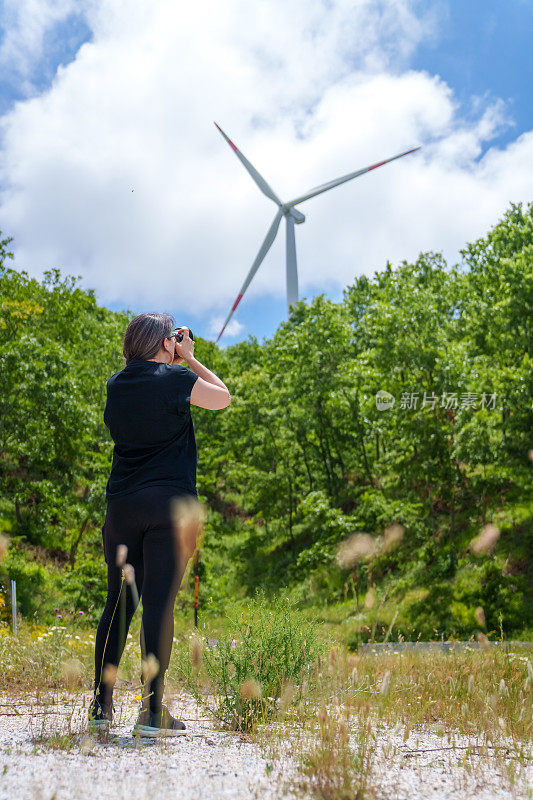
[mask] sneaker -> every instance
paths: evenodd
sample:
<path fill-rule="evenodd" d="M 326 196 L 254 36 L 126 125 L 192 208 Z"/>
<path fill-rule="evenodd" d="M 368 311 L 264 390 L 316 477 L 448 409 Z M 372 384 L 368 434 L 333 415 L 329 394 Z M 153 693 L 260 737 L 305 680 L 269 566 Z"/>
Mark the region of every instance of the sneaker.
<path fill-rule="evenodd" d="M 110 708 L 101 704 L 99 700 L 94 696 L 90 704 L 88 711 L 88 730 L 92 733 L 100 733 L 107 732 L 111 725 L 113 718 L 113 712 L 116 710 L 113 704 L 111 708 Z"/>
<path fill-rule="evenodd" d="M 132 731 L 133 735 L 149 737 L 185 735 L 187 732 L 186 727 L 182 721 L 173 717 L 166 706 L 162 704 L 162 708 L 160 712 L 153 712 L 149 709 L 145 709 L 140 712 L 136 723 Z"/>

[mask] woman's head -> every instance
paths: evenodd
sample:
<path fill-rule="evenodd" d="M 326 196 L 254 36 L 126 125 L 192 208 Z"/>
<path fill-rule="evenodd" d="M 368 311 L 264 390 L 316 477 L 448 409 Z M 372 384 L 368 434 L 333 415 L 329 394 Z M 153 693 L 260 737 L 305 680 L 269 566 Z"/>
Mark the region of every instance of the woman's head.
<path fill-rule="evenodd" d="M 153 359 L 162 347 L 164 339 L 168 337 L 175 325 L 172 315 L 151 312 L 140 314 L 131 320 L 125 332 L 123 348 L 123 353 L 127 363 L 135 359 Z"/>

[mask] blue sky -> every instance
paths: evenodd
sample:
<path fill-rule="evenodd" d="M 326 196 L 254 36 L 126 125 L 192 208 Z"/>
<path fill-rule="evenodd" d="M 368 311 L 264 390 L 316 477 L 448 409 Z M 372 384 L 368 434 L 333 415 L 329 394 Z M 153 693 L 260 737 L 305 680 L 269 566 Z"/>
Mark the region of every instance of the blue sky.
<path fill-rule="evenodd" d="M 133 242 L 129 251 L 124 244 L 133 229 L 124 215 L 132 213 L 126 203 L 140 203 L 139 216 L 152 200 L 143 200 L 142 187 L 146 184 L 148 198 L 161 197 L 161 183 L 150 184 L 154 171 L 162 162 L 151 167 L 151 175 L 141 173 L 136 166 L 149 153 L 141 137 L 130 149 L 138 148 L 138 157 L 134 151 L 127 165 L 116 170 L 124 181 L 123 192 L 115 198 L 112 213 L 116 212 L 117 240 L 110 243 L 106 239 L 110 234 L 105 211 L 95 223 L 95 230 L 104 231 L 93 238 L 102 238 L 107 247 L 92 253 L 92 238 L 82 241 L 92 223 L 91 213 L 97 213 L 100 190 L 109 193 L 109 187 L 99 185 L 116 161 L 102 161 L 101 171 L 92 172 L 92 155 L 81 168 L 79 129 L 84 133 L 92 121 L 81 123 L 76 134 L 76 120 L 86 112 L 72 102 L 78 84 L 80 95 L 87 91 L 87 103 L 96 102 L 91 113 L 101 118 L 106 135 L 115 123 L 111 111 L 108 124 L 106 103 L 94 101 L 90 81 L 101 69 L 102 81 L 106 80 L 105 58 L 109 59 L 109 76 L 119 69 L 124 57 L 124 42 L 131 41 L 131 51 L 141 41 L 139 58 L 146 66 L 135 76 L 135 66 L 126 68 L 117 89 L 122 92 L 127 82 L 132 96 L 139 94 L 147 81 L 146 95 L 160 114 L 163 128 L 168 122 L 157 92 L 175 68 L 174 64 L 163 65 L 156 81 L 158 89 L 150 88 L 151 51 L 149 45 L 145 52 L 147 21 L 154 25 L 152 47 L 161 31 L 150 15 L 140 20 L 137 29 L 134 21 L 110 14 L 106 17 L 82 13 L 83 3 L 63 0 L 63 13 L 54 18 L 48 0 L 40 0 L 42 10 L 41 31 L 16 11 L 17 3 L 5 1 L 0 5 L 4 67 L 0 72 L 0 113 L 4 120 L 2 148 L 0 227 L 6 234 L 14 235 L 16 252 L 22 254 L 17 264 L 35 275 L 52 266 L 59 266 L 65 273 L 82 275 L 83 284 L 96 290 L 99 300 L 114 309 L 130 308 L 134 312 L 160 309 L 174 313 L 179 324 L 189 324 L 195 334 L 214 339 L 237 294 L 273 215 L 269 201 L 261 196 L 227 146 L 210 127 L 196 156 L 191 156 L 191 175 L 200 174 L 203 181 L 209 182 L 212 171 L 201 172 L 206 158 L 213 159 L 221 184 L 213 189 L 216 201 L 207 212 L 206 198 L 210 193 L 206 188 L 185 205 L 183 227 L 197 234 L 174 239 L 172 213 L 178 221 L 181 207 L 172 197 L 161 205 L 157 217 L 167 213 L 167 205 L 175 208 L 161 229 L 159 218 L 146 223 L 141 246 Z M 531 130 L 532 101 L 530 87 L 531 76 L 528 33 L 533 27 L 533 3 L 517 0 L 486 2 L 481 1 L 421 3 L 405 0 L 404 4 L 411 17 L 403 28 L 397 29 L 385 12 L 381 23 L 389 25 L 393 35 L 406 42 L 403 50 L 387 60 L 377 35 L 374 49 L 366 52 L 364 58 L 357 55 L 357 74 L 367 75 L 368 82 L 376 81 L 380 73 L 390 81 L 396 76 L 407 84 L 413 71 L 424 76 L 419 82 L 421 93 L 427 92 L 427 107 L 433 103 L 432 89 L 439 102 L 419 130 L 429 131 L 425 166 L 434 168 L 436 176 L 443 175 L 451 147 L 453 165 L 457 173 L 457 189 L 450 189 L 450 205 L 462 193 L 461 181 L 472 174 L 490 148 L 505 151 L 523 134 Z M 238 87 L 221 102 L 214 96 L 210 104 L 207 98 L 201 112 L 187 94 L 186 82 L 178 84 L 177 92 L 183 92 L 183 98 L 198 115 L 198 124 L 207 130 L 206 121 L 218 118 L 243 151 L 276 187 L 287 177 L 287 169 L 280 167 L 276 173 L 276 157 L 281 151 L 288 165 L 294 164 L 296 186 L 302 190 L 328 179 L 365 165 L 367 158 L 386 157 L 415 142 L 403 140 L 400 128 L 396 138 L 385 139 L 374 150 L 372 145 L 377 138 L 375 131 L 360 139 L 356 147 L 349 141 L 343 154 L 344 143 L 331 145 L 339 150 L 338 160 L 329 159 L 327 142 L 322 142 L 308 152 L 313 166 L 297 164 L 287 142 L 287 120 L 297 126 L 307 103 L 320 107 L 315 120 L 319 134 L 321 125 L 329 129 L 332 142 L 336 142 L 335 98 L 341 87 L 346 91 L 346 65 L 350 59 L 349 49 L 344 55 L 344 63 L 321 71 L 309 61 L 309 78 L 295 78 L 300 81 L 292 95 L 286 93 L 287 78 L 295 76 L 295 64 L 301 62 L 307 54 L 306 42 L 294 36 L 295 61 L 285 54 L 287 41 L 279 40 L 280 79 L 279 86 L 265 68 L 257 65 L 256 53 L 228 27 L 228 32 L 207 32 L 206 37 L 212 36 L 211 48 L 223 48 L 223 52 L 241 59 L 238 75 L 248 71 L 256 83 L 264 79 L 264 91 L 272 93 L 271 102 L 278 103 L 280 109 L 287 108 L 287 119 L 279 112 L 272 130 L 272 150 L 261 133 L 256 135 L 253 120 L 268 118 L 269 111 L 259 104 L 255 109 L 253 94 L 247 99 L 248 86 L 243 82 L 242 99 L 238 97 Z M 461 224 L 464 213 L 458 207 L 456 224 L 448 239 L 446 229 L 439 229 L 437 219 L 443 213 L 437 208 L 422 229 L 431 231 L 424 237 L 415 233 L 404 241 L 400 235 L 389 244 L 373 249 L 369 243 L 357 251 L 363 231 L 370 241 L 378 239 L 384 229 L 369 230 L 372 223 L 362 224 L 360 229 L 350 228 L 355 212 L 365 204 L 379 209 L 383 192 L 399 174 L 409 179 L 410 172 L 394 172 L 391 165 L 389 178 L 365 177 L 353 190 L 339 189 L 301 209 L 309 217 L 306 225 L 297 227 L 297 247 L 300 278 L 300 296 L 309 298 L 322 291 L 335 302 L 342 298 L 342 290 L 357 274 L 382 268 L 387 257 L 397 260 L 416 257 L 417 249 L 442 249 L 450 259 L 466 241 L 480 235 L 498 219 L 490 209 L 507 207 L 506 198 L 520 197 L 520 183 L 502 183 L 500 206 L 494 200 L 480 203 L 485 213 Z M 283 230 L 279 231 L 278 240 L 257 274 L 232 319 L 233 335 L 224 336 L 219 344 L 230 344 L 253 335 L 260 340 L 271 335 L 286 315 Z M 167 236 L 168 244 L 154 267 L 158 287 L 151 293 L 142 263 L 132 267 L 138 251 L 146 247 L 145 263 L 152 251 L 151 239 L 164 241 Z M 36 177 L 50 162 L 50 148 L 64 136 L 66 148 L 56 155 L 60 165 L 63 152 L 69 155 L 69 171 L 62 177 L 56 168 L 45 192 Z M 180 302 L 173 302 L 173 286 L 166 286 L 168 270 L 166 265 L 174 252 L 181 253 L 179 286 L 182 290 Z M 487 177 L 485 168 L 477 173 L 479 185 L 496 197 L 501 174 L 510 174 L 510 167 L 506 164 Z M 50 218 L 46 218 L 45 207 L 49 197 L 52 207 L 58 201 L 54 221 L 79 203 L 76 216 L 50 233 Z M 272 41 L 273 54 L 277 52 L 276 29 L 268 27 L 269 21 L 254 22 L 249 23 L 257 27 L 249 41 Z M 329 51 L 332 64 L 339 49 L 335 42 L 334 13 L 342 21 L 343 8 L 331 12 L 331 35 L 324 39 L 325 61 Z M 180 140 L 179 127 L 181 120 L 176 111 L 175 129 L 170 135 L 171 147 L 185 150 L 186 146 L 195 148 L 192 127 L 187 145 Z M 95 153 L 106 153 L 110 146 L 100 128 L 93 133 L 90 143 Z M 435 19 L 424 35 L 413 33 L 417 16 L 421 19 L 432 11 Z M 413 112 L 406 112 L 406 138 L 418 129 L 408 121 L 423 114 L 414 100 Z M 219 211 L 226 202 L 225 188 L 229 182 L 235 194 L 227 202 L 227 216 L 218 220 Z M 399 230 L 406 227 L 399 215 L 395 217 L 398 200 L 389 215 L 391 226 Z M 472 150 L 464 163 L 458 153 L 462 136 Z M 177 174 L 186 192 L 189 166 L 184 163 Z M 318 239 L 319 229 L 327 231 L 333 217 L 340 228 Z M 167 0 L 158 0 L 158 12 L 162 20 L 168 12 Z M 39 136 L 39 120 L 51 121 L 49 132 Z M 316 12 L 317 25 L 328 28 L 328 16 L 319 16 L 324 10 Z M 143 6 L 144 0 L 135 0 L 141 18 L 152 5 Z M 145 134 L 149 149 L 153 147 L 154 133 L 149 129 Z M 203 22 L 190 18 L 191 38 L 198 25 Z M 139 285 L 133 290 L 134 280 L 128 280 L 128 263 Z M 42 151 L 40 159 L 31 164 L 28 154 Z M 319 250 L 327 269 L 315 262 L 315 253 Z M 329 256 L 339 267 L 338 274 L 330 271 Z M 420 177 L 414 179 L 414 186 L 423 186 L 424 174 L 420 170 Z M 38 207 L 36 199 L 42 190 L 47 200 Z M 430 83 L 436 75 L 441 78 L 440 89 Z M 135 230 L 142 228 L 145 217 L 140 216 L 141 223 L 132 221 Z M 199 51 L 191 50 L 190 58 L 197 64 Z M 451 92 L 450 108 L 446 107 L 446 90 Z M 439 151 L 432 148 L 437 140 L 444 143 Z M 233 74 L 229 73 L 224 86 L 231 86 Z M 240 12 L 239 0 L 234 0 L 235 13 Z M 350 246 L 352 231 L 354 240 L 353 261 Z M 294 11 L 294 27 L 299 27 L 298 15 Z M 315 86 L 322 87 L 319 94 L 311 96 Z M 148 117 L 152 106 L 144 104 L 144 111 Z M 168 158 L 170 173 L 174 167 L 171 154 Z M 413 173 L 424 162 L 413 162 Z M 79 229 L 79 246 L 72 232 Z M 97 264 L 106 260 L 109 252 L 114 253 L 102 267 Z M 207 226 L 210 219 L 218 223 L 212 229 Z M 486 111 L 487 121 L 481 125 L 480 120 Z M 421 198 L 418 207 L 422 208 L 428 204 Z M 374 5 L 386 8 L 387 0 Z M 520 171 L 520 163 L 514 163 L 513 170 Z M 205 243 L 212 237 L 212 251 Z M 89 43 L 93 49 L 82 48 L 83 43 Z M 169 40 L 169 52 L 176 49 Z M 26 135 L 28 144 L 19 144 Z M 355 157 L 351 152 L 365 152 Z M 131 193 L 130 183 L 138 195 Z M 131 146 L 126 137 L 126 150 Z M 218 27 L 224 29 L 224 19 Z M 398 195 L 402 203 L 401 186 Z M 23 168 L 27 158 L 28 170 Z M 272 0 L 273 9 L 278 0 Z M 220 253 L 220 266 L 216 265 Z M 121 225 L 124 232 L 120 238 Z"/>
<path fill-rule="evenodd" d="M 414 69 L 423 69 L 440 76 L 455 90 L 456 98 L 466 106 L 473 95 L 500 98 L 509 104 L 509 111 L 515 124 L 503 132 L 492 144 L 505 144 L 514 139 L 518 134 L 531 129 L 533 109 L 531 54 L 531 32 L 533 28 L 533 4 L 527 0 L 457 0 L 443 6 L 439 36 L 433 43 L 421 44 L 410 63 Z"/>

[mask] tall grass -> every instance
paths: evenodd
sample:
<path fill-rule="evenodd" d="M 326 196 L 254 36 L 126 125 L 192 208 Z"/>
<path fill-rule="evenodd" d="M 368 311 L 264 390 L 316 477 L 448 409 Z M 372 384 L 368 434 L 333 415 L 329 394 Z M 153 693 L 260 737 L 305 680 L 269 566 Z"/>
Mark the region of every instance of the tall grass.
<path fill-rule="evenodd" d="M 274 757 L 277 752 L 289 752 L 298 766 L 297 786 L 323 800 L 370 800 L 376 792 L 385 755 L 386 765 L 399 758 L 397 737 L 415 758 L 414 736 L 430 732 L 442 738 L 442 748 L 463 753 L 457 771 L 467 782 L 483 766 L 502 775 L 510 794 L 522 790 L 527 767 L 533 756 L 533 657 L 523 650 L 514 652 L 502 648 L 452 650 L 448 652 L 352 653 L 341 647 L 318 645 L 321 631 L 282 600 L 271 603 L 262 597 L 244 607 L 243 613 L 217 623 L 216 630 L 207 622 L 202 632 L 178 630 L 168 675 L 169 682 L 187 687 L 218 721 L 235 730 L 247 731 Z M 24 621 L 16 638 L 5 628 L 0 628 L 0 658 L 3 668 L 3 686 L 13 707 L 27 694 L 43 705 L 60 704 L 93 688 L 94 632 L 71 620 L 46 629 Z M 119 670 L 118 701 L 122 690 L 133 695 L 139 693 L 140 651 L 138 643 L 138 619 L 134 621 Z M 44 728 L 45 718 L 35 714 L 35 741 L 46 741 L 49 746 L 69 747 L 69 729 Z"/>

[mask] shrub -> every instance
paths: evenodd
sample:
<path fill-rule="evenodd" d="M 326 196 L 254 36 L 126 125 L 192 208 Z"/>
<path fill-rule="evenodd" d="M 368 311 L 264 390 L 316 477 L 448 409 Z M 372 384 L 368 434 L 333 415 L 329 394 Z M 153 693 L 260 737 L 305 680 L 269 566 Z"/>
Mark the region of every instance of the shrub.
<path fill-rule="evenodd" d="M 302 683 L 309 674 L 311 664 L 319 654 L 320 648 L 318 643 L 316 626 L 305 619 L 301 613 L 294 609 L 287 598 L 267 599 L 263 592 L 258 592 L 238 618 L 228 617 L 228 639 L 224 642 L 192 637 L 190 659 L 182 658 L 178 668 L 179 675 L 199 701 L 206 701 L 205 682 L 214 700 L 205 702 L 215 717 L 233 730 L 251 730 L 257 722 L 264 722 L 271 718 L 282 695 L 290 695 L 292 702 L 300 699 Z"/>

